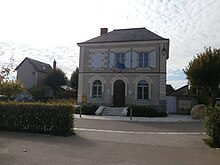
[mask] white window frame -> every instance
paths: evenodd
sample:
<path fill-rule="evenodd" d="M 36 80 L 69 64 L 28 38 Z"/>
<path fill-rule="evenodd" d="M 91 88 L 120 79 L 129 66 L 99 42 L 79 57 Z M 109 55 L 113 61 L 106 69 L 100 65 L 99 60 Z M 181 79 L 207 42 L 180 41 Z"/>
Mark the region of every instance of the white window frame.
<path fill-rule="evenodd" d="M 139 82 L 138 80 L 137 87 L 137 100 L 149 100 L 149 83 L 145 80 L 140 80 Z M 141 98 L 139 98 L 139 88 L 141 88 Z M 138 84 L 142 81 L 146 82 L 146 85 L 142 84 L 144 85 L 140 84 Z M 147 90 L 147 98 L 145 98 L 145 90 Z"/>
<path fill-rule="evenodd" d="M 96 80 L 93 82 L 92 89 L 92 98 L 102 98 L 102 82 L 100 80 Z M 96 91 L 93 90 L 96 88 Z M 96 84 L 94 83 L 99 82 Z"/>
<path fill-rule="evenodd" d="M 149 56 L 148 52 L 139 52 L 138 55 L 138 67 L 141 68 L 145 68 L 149 67 Z M 141 65 L 142 63 L 142 67 Z"/>
<path fill-rule="evenodd" d="M 135 100 L 138 101 L 145 101 L 147 100 L 138 100 L 137 95 L 138 97 L 138 90 L 137 92 L 138 88 L 138 81 L 139 83 L 142 79 L 143 80 L 147 81 L 148 85 L 148 90 L 149 88 L 148 93 L 148 100 L 147 101 L 150 101 L 152 96 L 152 87 L 154 83 L 151 77 L 147 76 L 140 76 L 136 78 L 135 78 L 133 82 L 135 85 Z"/>

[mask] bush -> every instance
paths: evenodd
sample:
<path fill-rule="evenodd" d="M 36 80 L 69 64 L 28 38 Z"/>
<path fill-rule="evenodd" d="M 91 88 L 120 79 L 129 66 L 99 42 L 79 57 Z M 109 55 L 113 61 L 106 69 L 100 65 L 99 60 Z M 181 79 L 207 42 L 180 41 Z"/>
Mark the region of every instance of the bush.
<path fill-rule="evenodd" d="M 70 104 L 75 105 L 77 101 L 76 99 L 70 98 L 68 99 L 51 99 L 47 101 L 47 103 L 56 104 Z"/>
<path fill-rule="evenodd" d="M 95 115 L 95 113 L 99 106 L 94 104 L 84 104 L 83 106 L 82 104 L 81 114 L 88 115 Z M 80 114 L 80 107 L 78 107 L 75 111 L 76 114 Z"/>
<path fill-rule="evenodd" d="M 0 103 L 0 130 L 15 131 L 34 133 L 46 134 L 66 136 L 71 135 L 73 132 L 74 123 L 73 122 L 73 118 L 74 110 L 72 105 L 64 104 L 54 104 L 32 103 L 17 103 L 15 102 L 3 103 L 4 102 Z"/>
<path fill-rule="evenodd" d="M 167 115 L 168 114 L 162 111 L 159 111 L 156 109 L 152 107 L 148 106 L 133 106 L 129 108 L 128 111 L 127 116 L 130 116 L 130 110 L 132 107 L 132 116 L 135 117 L 166 117 Z"/>
<path fill-rule="evenodd" d="M 206 133 L 210 136 L 212 141 L 214 145 L 214 147 L 220 147 L 220 108 L 218 107 L 208 107 L 207 110 L 207 116 L 205 122 Z"/>

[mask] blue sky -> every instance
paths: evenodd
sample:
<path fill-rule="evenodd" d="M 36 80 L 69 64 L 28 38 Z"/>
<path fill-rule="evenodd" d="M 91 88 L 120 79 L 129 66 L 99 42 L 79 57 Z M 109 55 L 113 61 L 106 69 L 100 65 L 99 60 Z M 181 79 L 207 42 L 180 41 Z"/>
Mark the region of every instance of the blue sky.
<path fill-rule="evenodd" d="M 186 67 L 189 61 L 199 52 L 203 52 L 205 46 L 220 48 L 220 0 L 18 0 L 1 0 L 0 3 L 1 8 L 0 13 L 0 19 L 1 23 L 0 30 L 0 51 L 5 53 L 0 59 L 0 65 L 8 65 L 10 57 L 14 58 L 13 66 L 15 67 L 26 57 L 28 57 L 51 64 L 55 58 L 58 66 L 69 76 L 78 65 L 79 55 L 79 48 L 76 43 L 90 39 L 99 35 L 101 28 L 106 27 L 111 31 L 115 29 L 128 28 L 144 27 L 161 36 L 170 39 L 170 57 L 168 61 L 167 74 L 167 82 L 177 88 L 187 84 L 186 78 L 182 70 Z"/>

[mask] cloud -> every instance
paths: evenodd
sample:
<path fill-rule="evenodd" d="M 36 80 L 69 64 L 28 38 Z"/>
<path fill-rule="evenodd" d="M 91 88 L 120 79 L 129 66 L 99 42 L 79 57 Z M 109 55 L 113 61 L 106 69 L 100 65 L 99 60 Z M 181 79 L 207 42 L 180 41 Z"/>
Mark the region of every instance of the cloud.
<path fill-rule="evenodd" d="M 4 49 L 8 56 L 13 56 L 16 64 L 28 56 L 44 61 L 51 64 L 54 57 L 58 60 L 56 65 L 69 74 L 78 64 L 79 47 L 75 44 L 90 39 L 99 35 L 99 29 L 106 26 L 110 31 L 114 29 L 140 27 L 145 27 L 163 37 L 170 39 L 170 57 L 168 61 L 168 81 L 177 84 L 185 83 L 185 76 L 182 71 L 187 65 L 189 61 L 198 53 L 204 51 L 204 46 L 210 46 L 219 48 L 220 44 L 220 13 L 219 11 L 220 1 L 212 0 L 135 0 L 95 0 L 91 1 L 85 0 L 65 0 L 61 1 L 55 0 L 40 0 L 32 2 L 25 0 L 15 1 L 9 0 L 0 2 L 1 9 L 0 14 L 1 25 L 0 37 L 0 48 Z M 4 62 L 1 59 L 0 63 Z"/>
<path fill-rule="evenodd" d="M 170 80 L 170 82 L 169 80 L 167 84 L 171 84 L 175 90 L 176 89 L 177 89 L 183 86 L 188 84 L 187 80 Z"/>
<path fill-rule="evenodd" d="M 67 75 L 70 79 L 71 72 L 72 73 L 78 65 L 79 58 L 78 53 L 78 49 L 75 47 L 64 47 L 66 46 L 52 47 L 45 48 L 39 47 L 34 47 L 31 45 L 24 44 L 6 43 L 0 43 L 0 52 L 1 50 L 5 52 L 1 57 L 0 66 L 5 66 L 10 64 L 10 58 L 12 58 L 15 60 L 11 64 L 10 66 L 14 69 L 22 62 L 24 58 L 28 57 L 39 61 L 47 63 L 53 66 L 53 64 L 54 58 L 57 62 L 57 67 L 63 70 Z"/>

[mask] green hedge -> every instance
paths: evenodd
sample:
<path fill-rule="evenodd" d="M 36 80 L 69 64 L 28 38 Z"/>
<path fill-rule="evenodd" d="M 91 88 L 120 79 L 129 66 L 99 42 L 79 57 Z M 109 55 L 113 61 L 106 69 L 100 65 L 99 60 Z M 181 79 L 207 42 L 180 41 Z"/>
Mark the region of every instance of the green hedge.
<path fill-rule="evenodd" d="M 162 111 L 158 111 L 158 110 L 152 107 L 148 106 L 133 106 L 129 108 L 128 111 L 127 116 L 130 116 L 130 110 L 132 107 L 132 116 L 135 117 L 166 117 L 167 115 L 167 113 Z"/>
<path fill-rule="evenodd" d="M 205 122 L 206 133 L 210 136 L 213 144 L 213 147 L 220 147 L 220 108 L 218 107 L 208 107 L 207 110 L 207 116 Z"/>
<path fill-rule="evenodd" d="M 83 106 L 82 104 L 81 114 L 86 115 L 95 115 L 95 113 L 99 106 L 94 104 L 84 104 Z M 78 107 L 75 111 L 76 114 L 79 114 L 80 112 L 80 107 Z"/>
<path fill-rule="evenodd" d="M 74 109 L 72 105 L 68 104 L 55 104 L 33 103 L 20 103 L 12 102 L 6 103 L 0 102 L 0 130 L 15 131 L 34 133 L 47 134 L 63 136 L 67 136 L 72 134 L 74 125 L 73 120 Z"/>

